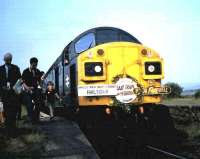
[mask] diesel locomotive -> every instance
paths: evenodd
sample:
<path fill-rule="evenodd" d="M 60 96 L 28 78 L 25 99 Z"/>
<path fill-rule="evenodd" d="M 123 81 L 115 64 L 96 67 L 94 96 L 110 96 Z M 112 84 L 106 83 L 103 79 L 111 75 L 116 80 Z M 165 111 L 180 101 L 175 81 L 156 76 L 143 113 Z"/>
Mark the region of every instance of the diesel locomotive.
<path fill-rule="evenodd" d="M 63 104 L 67 111 L 72 110 L 77 113 L 86 112 L 89 117 L 88 112 L 93 113 L 99 111 L 106 114 L 110 114 L 121 105 L 125 107 L 128 106 L 132 109 L 140 111 L 140 113 L 144 113 L 143 106 L 148 107 L 161 103 L 162 94 L 169 93 L 169 88 L 161 85 L 161 81 L 164 77 L 164 62 L 159 53 L 152 49 L 143 45 L 140 41 L 126 31 L 117 28 L 109 27 L 98 27 L 89 30 L 81 34 L 68 44 L 60 55 L 46 73 L 45 81 L 53 81 L 57 90 L 63 98 Z"/>

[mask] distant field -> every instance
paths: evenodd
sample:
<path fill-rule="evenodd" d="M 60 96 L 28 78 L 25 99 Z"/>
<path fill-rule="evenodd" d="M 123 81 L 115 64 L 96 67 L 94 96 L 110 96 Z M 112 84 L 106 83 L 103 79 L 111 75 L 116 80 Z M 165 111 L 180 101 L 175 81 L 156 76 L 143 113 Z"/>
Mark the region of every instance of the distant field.
<path fill-rule="evenodd" d="M 199 99 L 191 98 L 175 98 L 173 99 L 164 99 L 162 102 L 162 104 L 169 105 L 181 105 L 179 106 L 184 105 L 199 105 L 200 107 L 200 97 Z"/>

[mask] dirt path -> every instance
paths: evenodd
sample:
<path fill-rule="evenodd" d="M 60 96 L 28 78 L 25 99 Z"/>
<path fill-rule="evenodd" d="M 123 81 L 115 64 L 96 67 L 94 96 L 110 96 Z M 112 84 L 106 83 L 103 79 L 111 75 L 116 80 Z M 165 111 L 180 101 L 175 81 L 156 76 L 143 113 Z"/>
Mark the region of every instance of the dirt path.
<path fill-rule="evenodd" d="M 45 150 L 43 155 L 46 156 L 55 157 L 64 158 L 89 159 L 97 159 L 98 157 L 96 153 L 89 142 L 84 135 L 77 125 L 74 122 L 68 121 L 62 118 L 57 118 L 52 121 L 44 121 L 40 126 L 40 130 L 46 135 L 48 139 L 46 143 L 44 148 Z"/>

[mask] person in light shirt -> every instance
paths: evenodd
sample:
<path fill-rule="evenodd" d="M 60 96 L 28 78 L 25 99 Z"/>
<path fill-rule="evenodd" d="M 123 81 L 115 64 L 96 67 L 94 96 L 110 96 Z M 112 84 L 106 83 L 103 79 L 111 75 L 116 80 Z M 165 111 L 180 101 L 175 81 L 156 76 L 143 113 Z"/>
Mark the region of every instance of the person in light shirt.
<path fill-rule="evenodd" d="M 47 104 L 49 108 L 50 112 L 50 119 L 53 119 L 54 117 L 54 111 L 56 98 L 60 100 L 61 102 L 61 99 L 58 94 L 53 83 L 54 82 L 49 81 L 47 84 L 46 94 Z"/>

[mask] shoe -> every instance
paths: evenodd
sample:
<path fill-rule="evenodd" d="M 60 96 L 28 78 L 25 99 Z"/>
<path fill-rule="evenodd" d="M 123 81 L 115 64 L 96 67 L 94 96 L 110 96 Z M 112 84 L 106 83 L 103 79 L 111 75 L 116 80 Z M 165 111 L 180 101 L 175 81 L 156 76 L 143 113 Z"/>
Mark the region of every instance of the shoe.
<path fill-rule="evenodd" d="M 5 123 L 0 123 L 0 128 L 5 128 Z"/>
<path fill-rule="evenodd" d="M 55 117 L 53 116 L 49 118 L 51 119 L 49 120 L 51 120 Z"/>

